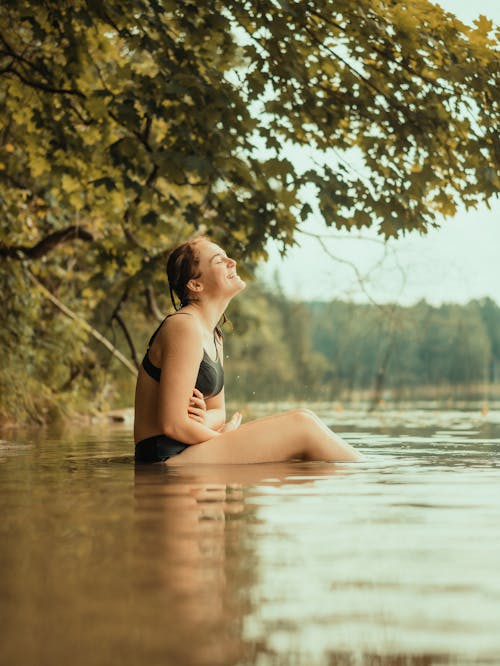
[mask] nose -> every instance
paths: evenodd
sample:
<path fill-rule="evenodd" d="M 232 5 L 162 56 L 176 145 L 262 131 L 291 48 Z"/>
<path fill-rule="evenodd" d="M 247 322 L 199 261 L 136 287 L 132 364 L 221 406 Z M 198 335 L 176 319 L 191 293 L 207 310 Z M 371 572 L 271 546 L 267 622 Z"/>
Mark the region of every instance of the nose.
<path fill-rule="evenodd" d="M 230 268 L 236 267 L 237 264 L 235 260 L 231 258 L 228 257 L 227 260 L 228 264 Z"/>

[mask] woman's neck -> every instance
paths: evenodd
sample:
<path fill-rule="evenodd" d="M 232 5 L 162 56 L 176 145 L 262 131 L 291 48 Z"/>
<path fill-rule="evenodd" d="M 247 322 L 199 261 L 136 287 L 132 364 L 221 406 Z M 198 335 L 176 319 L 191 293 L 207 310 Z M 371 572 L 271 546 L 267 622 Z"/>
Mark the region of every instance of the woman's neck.
<path fill-rule="evenodd" d="M 224 301 L 202 301 L 192 302 L 186 307 L 193 311 L 199 318 L 207 331 L 213 331 L 222 317 L 229 302 L 229 299 L 224 299 Z"/>

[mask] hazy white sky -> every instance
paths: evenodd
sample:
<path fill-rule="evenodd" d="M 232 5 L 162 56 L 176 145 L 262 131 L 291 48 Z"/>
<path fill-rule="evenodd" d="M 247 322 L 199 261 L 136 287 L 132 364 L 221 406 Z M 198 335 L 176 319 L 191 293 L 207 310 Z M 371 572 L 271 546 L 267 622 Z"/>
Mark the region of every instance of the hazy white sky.
<path fill-rule="evenodd" d="M 280 258 L 277 245 L 268 245 L 270 259 L 260 270 L 260 274 L 266 281 L 272 281 L 276 273 L 285 292 L 290 297 L 307 300 L 341 298 L 365 302 L 372 299 L 378 302 L 396 301 L 405 304 L 411 304 L 423 298 L 434 304 L 445 302 L 465 303 L 471 299 L 491 296 L 500 306 L 500 199 L 496 199 L 489 210 L 484 206 L 475 211 L 460 211 L 455 218 L 442 220 L 441 229 L 431 231 L 424 237 L 414 232 L 397 241 L 390 240 L 386 246 L 376 240 L 375 232 L 362 232 L 363 239 L 356 238 L 356 233 L 348 233 L 326 228 L 317 220 L 310 220 L 303 230 L 324 234 L 327 250 L 338 259 L 331 258 L 314 238 L 297 235 L 300 246 L 289 251 L 285 259 Z M 440 0 L 439 4 L 468 24 L 482 13 L 500 24 L 500 0 L 482 0 L 479 4 L 468 0 Z M 336 236 L 327 239 L 328 234 Z"/>

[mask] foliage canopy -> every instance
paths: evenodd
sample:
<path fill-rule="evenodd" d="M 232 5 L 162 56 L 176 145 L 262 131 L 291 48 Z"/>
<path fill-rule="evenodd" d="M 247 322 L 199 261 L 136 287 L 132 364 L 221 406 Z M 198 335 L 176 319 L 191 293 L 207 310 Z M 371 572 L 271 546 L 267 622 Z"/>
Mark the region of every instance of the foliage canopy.
<path fill-rule="evenodd" d="M 51 332 L 44 323 L 48 310 L 29 275 L 34 274 L 48 289 L 92 324 L 108 327 L 127 298 L 143 308 L 144 289 L 160 285 L 160 270 L 167 250 L 203 225 L 236 256 L 244 256 L 251 264 L 264 255 L 268 238 L 292 245 L 296 226 L 312 212 L 302 193 L 307 185 L 316 191 L 318 207 L 327 224 L 350 229 L 376 225 L 386 238 L 414 229 L 425 232 L 439 214 L 453 215 L 460 201 L 469 207 L 490 199 L 499 191 L 499 30 L 483 16 L 469 27 L 427 0 L 408 2 L 377 0 L 242 1 L 238 0 L 132 0 L 124 5 L 116 0 L 34 3 L 27 0 L 4 0 L 0 7 L 0 281 L 8 315 L 1 345 L 19 344 L 12 331 L 25 330 L 24 345 L 37 344 L 35 331 L 48 337 L 41 366 L 50 363 Z"/>

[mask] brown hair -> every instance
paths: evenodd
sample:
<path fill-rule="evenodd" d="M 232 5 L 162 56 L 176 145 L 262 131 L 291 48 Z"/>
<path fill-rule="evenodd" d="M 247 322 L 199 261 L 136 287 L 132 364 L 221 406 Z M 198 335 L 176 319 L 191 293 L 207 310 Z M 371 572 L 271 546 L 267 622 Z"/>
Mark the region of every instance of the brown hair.
<path fill-rule="evenodd" d="M 194 246 L 201 241 L 211 241 L 210 238 L 204 235 L 199 235 L 183 243 L 170 252 L 167 259 L 166 270 L 172 304 L 176 311 L 187 305 L 194 300 L 187 285 L 190 279 L 196 279 L 201 276 L 199 269 L 199 256 Z M 220 322 L 215 330 L 221 339 L 223 336 Z M 228 320 L 224 314 L 222 320 L 222 325 Z M 174 294 L 176 295 L 179 301 L 178 305 L 176 304 Z"/>
<path fill-rule="evenodd" d="M 189 280 L 198 278 L 200 275 L 198 268 L 199 264 L 199 257 L 195 249 L 195 245 L 201 240 L 210 240 L 204 236 L 198 236 L 187 241 L 171 251 L 167 259 L 166 269 L 170 292 L 171 300 L 175 311 L 189 304 L 192 301 L 187 284 Z M 176 295 L 180 303 L 176 305 L 174 294 Z"/>

